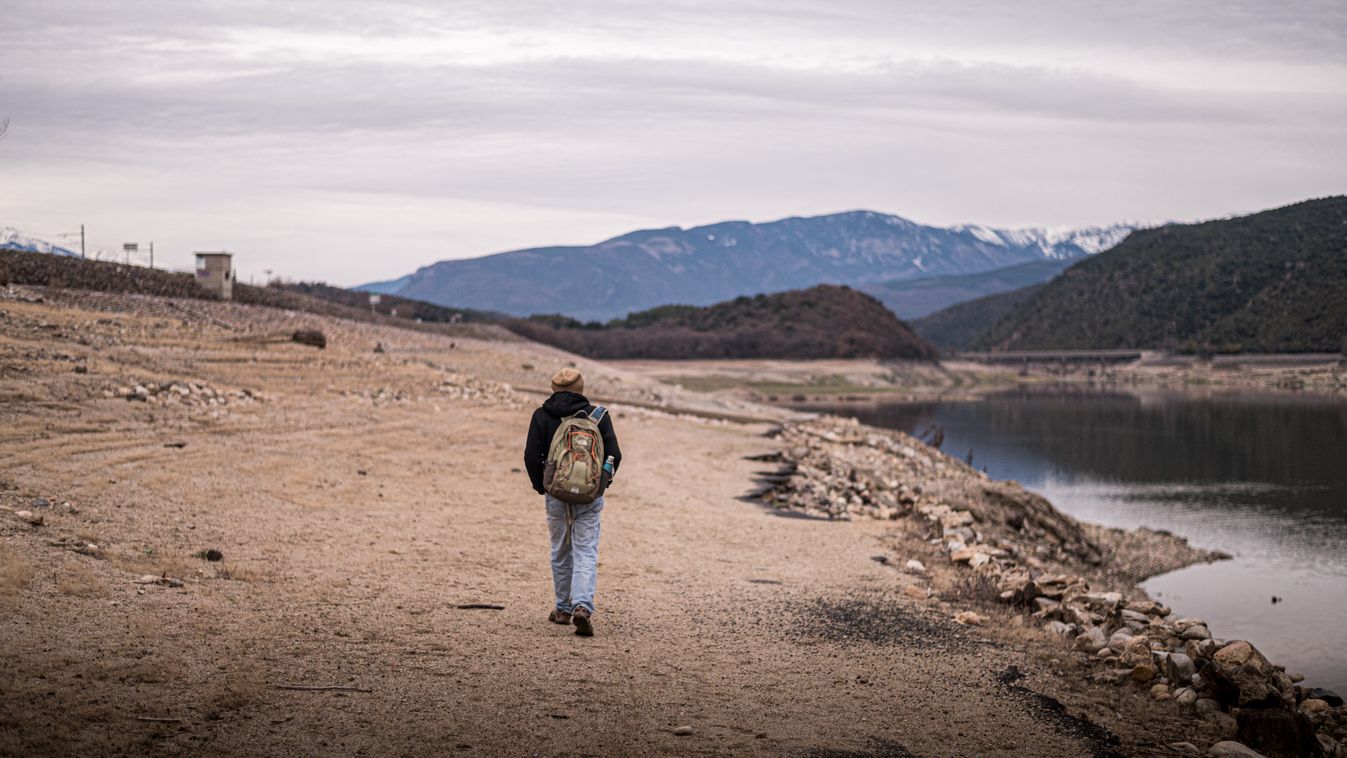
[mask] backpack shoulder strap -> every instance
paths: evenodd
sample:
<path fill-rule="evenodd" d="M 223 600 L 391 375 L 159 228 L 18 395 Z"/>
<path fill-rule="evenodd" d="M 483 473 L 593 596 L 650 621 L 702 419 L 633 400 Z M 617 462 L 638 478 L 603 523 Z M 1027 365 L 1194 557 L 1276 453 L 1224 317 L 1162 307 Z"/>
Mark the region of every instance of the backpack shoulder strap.
<path fill-rule="evenodd" d="M 608 411 L 604 406 L 597 406 L 589 413 L 589 417 L 596 424 L 600 423 Z"/>

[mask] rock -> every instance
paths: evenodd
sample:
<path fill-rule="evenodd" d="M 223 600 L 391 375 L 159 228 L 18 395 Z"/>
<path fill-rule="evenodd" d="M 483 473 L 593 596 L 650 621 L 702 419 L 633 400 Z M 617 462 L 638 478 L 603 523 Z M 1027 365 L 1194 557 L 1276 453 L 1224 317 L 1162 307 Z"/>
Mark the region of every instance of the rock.
<path fill-rule="evenodd" d="M 1157 683 L 1151 687 L 1150 692 L 1151 696 L 1157 699 L 1168 699 L 1170 695 L 1167 685 L 1161 683 Z M 1163 698 L 1159 697 L 1163 694 Z"/>
<path fill-rule="evenodd" d="M 314 347 L 321 349 L 325 348 L 327 344 L 327 339 L 323 332 L 316 330 L 298 330 L 293 333 L 291 337 L 293 342 Z"/>
<path fill-rule="evenodd" d="M 143 575 L 138 578 L 133 580 L 133 583 L 142 585 L 157 584 L 160 582 L 160 577 L 153 575 Z"/>
<path fill-rule="evenodd" d="M 1201 715 L 1220 711 L 1221 707 L 1220 702 L 1213 698 L 1202 697 L 1195 699 L 1195 709 L 1198 714 Z"/>
<path fill-rule="evenodd" d="M 1331 712 L 1331 707 L 1326 701 L 1315 698 L 1305 699 L 1300 705 L 1299 710 L 1306 715 L 1315 726 L 1322 724 L 1328 717 Z"/>
<path fill-rule="evenodd" d="M 1271 708 L 1241 708 L 1237 718 L 1239 741 L 1269 758 L 1295 758 L 1318 755 L 1320 749 L 1313 726 L 1305 715 L 1285 708 L 1275 707 Z"/>
<path fill-rule="evenodd" d="M 908 585 L 903 587 L 902 591 L 905 596 L 919 600 L 925 600 L 929 598 L 928 591 L 921 587 L 914 585 Z"/>
<path fill-rule="evenodd" d="M 1176 742 L 1166 745 L 1170 750 L 1181 755 L 1200 756 L 1202 751 L 1190 742 Z"/>
<path fill-rule="evenodd" d="M 1119 685 L 1127 681 L 1131 678 L 1132 672 L 1130 669 L 1122 668 L 1115 668 L 1093 674 L 1091 678 L 1095 681 L 1115 685 Z"/>
<path fill-rule="evenodd" d="M 1219 648 L 1215 641 L 1210 639 L 1204 640 L 1192 640 L 1185 642 L 1184 651 L 1191 659 L 1195 661 L 1199 659 L 1210 659 Z"/>
<path fill-rule="evenodd" d="M 19 510 L 14 513 L 15 516 L 33 526 L 41 526 L 44 522 L 44 517 L 27 510 Z"/>
<path fill-rule="evenodd" d="M 1215 696 L 1225 704 L 1243 707 L 1252 704 L 1273 704 L 1281 702 L 1281 693 L 1272 682 L 1273 666 L 1247 641 L 1236 641 L 1228 644 L 1213 655 L 1211 662 L 1202 672 L 1203 680 L 1210 680 L 1215 689 Z"/>
<path fill-rule="evenodd" d="M 1202 619 L 1189 617 L 1182 617 L 1172 621 L 1171 625 L 1176 634 L 1181 633 L 1192 626 L 1199 625 L 1204 625 L 1205 623 Z"/>
<path fill-rule="evenodd" d="M 1074 648 L 1090 653 L 1095 653 L 1108 646 L 1108 640 L 1105 638 L 1103 630 L 1099 627 L 1091 626 L 1078 636 L 1076 638 L 1074 642 Z"/>
<path fill-rule="evenodd" d="M 1163 670 L 1172 683 L 1188 684 L 1196 673 L 1196 667 L 1193 661 L 1187 654 L 1175 652 L 1164 656 L 1163 665 Z"/>
<path fill-rule="evenodd" d="M 1125 664 L 1133 666 L 1144 665 L 1153 665 L 1153 655 L 1148 640 L 1143 636 L 1132 637 L 1119 659 Z"/>
<path fill-rule="evenodd" d="M 220 550 L 212 548 L 205 551 L 204 556 L 207 561 L 216 562 L 223 560 L 223 554 Z"/>
<path fill-rule="evenodd" d="M 678 736 L 689 736 L 694 734 L 694 729 L 690 726 L 676 726 L 672 731 L 673 735 Z"/>
<path fill-rule="evenodd" d="M 1080 599 L 1092 606 L 1099 607 L 1112 607 L 1118 605 L 1122 599 L 1121 593 L 1115 592 L 1087 592 L 1080 596 Z"/>
<path fill-rule="evenodd" d="M 1344 699 L 1332 691 L 1322 688 L 1315 687 L 1307 690 L 1305 696 L 1308 699 L 1318 699 L 1335 708 L 1341 708 L 1344 704 Z"/>
<path fill-rule="evenodd" d="M 1075 627 L 1060 621 L 1049 621 L 1043 627 L 1044 631 L 1052 635 L 1065 638 L 1071 635 Z"/>
<path fill-rule="evenodd" d="M 167 581 L 167 585 L 172 588 L 180 588 L 184 586 L 184 582 L 180 579 L 176 578 L 168 578 Z"/>
<path fill-rule="evenodd" d="M 1212 758 L 1268 758 L 1238 742 L 1232 741 L 1220 741 L 1210 747 L 1206 755 Z"/>
<path fill-rule="evenodd" d="M 987 554 L 982 552 L 977 552 L 969 561 L 969 566 L 975 569 L 990 562 L 992 557 Z"/>
<path fill-rule="evenodd" d="M 957 623 L 963 625 L 981 625 L 983 622 L 983 618 L 975 612 L 969 611 L 962 611 L 955 615 L 954 620 Z"/>
<path fill-rule="evenodd" d="M 1125 630 L 1118 630 L 1112 634 L 1107 643 L 1108 647 L 1115 652 L 1121 653 L 1126 649 L 1133 639 L 1133 635 L 1129 632 Z"/>
<path fill-rule="evenodd" d="M 906 562 L 905 567 L 907 571 L 920 574 L 924 574 L 926 572 L 926 568 L 921 561 L 915 559 L 911 559 Z"/>
<path fill-rule="evenodd" d="M 1204 715 L 1204 719 L 1214 724 L 1220 735 L 1228 737 L 1235 737 L 1238 731 L 1237 722 L 1235 718 L 1228 713 L 1222 712 L 1215 712 Z"/>
<path fill-rule="evenodd" d="M 1193 705 L 1198 698 L 1198 693 L 1190 687 L 1183 687 L 1174 691 L 1173 696 L 1175 701 L 1182 705 Z"/>
<path fill-rule="evenodd" d="M 1156 668 L 1152 665 L 1147 663 L 1134 666 L 1131 673 L 1132 680 L 1140 683 L 1145 683 L 1154 679 L 1157 673 Z"/>
<path fill-rule="evenodd" d="M 1211 639 L 1211 633 L 1205 625 L 1198 624 L 1190 627 L 1181 633 L 1180 638 L 1186 640 L 1200 640 Z"/>
<path fill-rule="evenodd" d="M 1143 613 L 1129 609 L 1122 609 L 1119 614 L 1124 620 L 1131 621 L 1144 625 L 1150 624 L 1151 617 Z"/>
<path fill-rule="evenodd" d="M 1061 607 L 1059 602 L 1046 597 L 1037 597 L 1032 601 L 1037 608 L 1037 612 L 1046 616 L 1058 610 Z"/>
<path fill-rule="evenodd" d="M 38 497 L 33 500 L 31 504 L 31 508 L 46 508 L 51 506 L 51 502 L 46 498 L 42 497 Z"/>
<path fill-rule="evenodd" d="M 968 547 L 963 547 L 951 552 L 951 560 L 955 562 L 967 562 L 972 560 L 978 553 L 974 548 Z"/>

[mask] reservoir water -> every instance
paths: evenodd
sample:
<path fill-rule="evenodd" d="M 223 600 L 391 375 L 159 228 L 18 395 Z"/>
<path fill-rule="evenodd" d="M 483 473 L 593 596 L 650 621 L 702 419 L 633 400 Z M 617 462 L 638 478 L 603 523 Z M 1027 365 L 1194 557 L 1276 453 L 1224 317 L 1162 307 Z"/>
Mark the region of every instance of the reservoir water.
<path fill-rule="evenodd" d="M 971 461 L 996 479 L 1015 479 L 1077 518 L 1113 526 L 1165 529 L 1189 539 L 1192 544 L 1233 554 L 1233 560 L 1193 566 L 1147 580 L 1143 588 L 1181 615 L 1205 618 L 1218 638 L 1250 640 L 1272 660 L 1307 676 L 1306 684 L 1347 694 L 1347 400 L 1285 396 L 1200 396 L 1172 393 L 1125 393 L 1057 389 L 1001 393 L 975 401 L 813 406 L 809 409 L 857 417 L 865 423 L 919 434 L 938 427 L 944 431 L 943 451 Z"/>

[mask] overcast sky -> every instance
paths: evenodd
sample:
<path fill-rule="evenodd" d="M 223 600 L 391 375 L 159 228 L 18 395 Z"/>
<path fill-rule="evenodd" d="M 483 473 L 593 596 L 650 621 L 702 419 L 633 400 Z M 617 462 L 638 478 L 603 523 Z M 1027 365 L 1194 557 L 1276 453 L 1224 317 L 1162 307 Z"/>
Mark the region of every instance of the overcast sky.
<path fill-rule="evenodd" d="M 285 277 L 353 284 L 405 274 L 429 262 L 536 245 L 593 242 L 636 228 L 818 214 L 860 208 L 896 213 L 922 222 L 1049 226 L 1213 217 L 1347 191 L 1347 2 L 1212 2 L 891 2 L 887 0 L 709 0 L 425 3 L 334 0 L 318 2 L 126 0 L 4 0 L 0 22 L 0 116 L 12 122 L 0 149 L 0 225 L 46 236 L 88 225 L 91 247 L 154 240 L 159 260 L 189 267 L 193 249 L 232 249 L 245 277 L 268 268 Z"/>

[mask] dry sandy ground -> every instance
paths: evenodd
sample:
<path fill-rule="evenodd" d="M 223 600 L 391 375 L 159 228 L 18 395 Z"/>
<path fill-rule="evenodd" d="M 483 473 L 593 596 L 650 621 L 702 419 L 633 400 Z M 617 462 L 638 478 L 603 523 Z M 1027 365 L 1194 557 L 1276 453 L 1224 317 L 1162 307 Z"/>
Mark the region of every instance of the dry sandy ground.
<path fill-rule="evenodd" d="M 951 608 L 902 598 L 900 573 L 870 558 L 903 543 L 894 525 L 783 518 L 741 499 L 761 466 L 744 457 L 772 449 L 764 426 L 714 422 L 619 405 L 613 410 L 626 458 L 604 514 L 596 637 L 586 640 L 544 620 L 551 600 L 543 506 L 518 470 L 528 414 L 538 397 L 511 392 L 491 382 L 541 385 L 554 367 L 576 360 L 598 393 L 647 400 L 668 390 L 537 345 L 460 340 L 261 309 L 48 293 L 46 304 L 0 301 L 0 673 L 0 754 L 418 755 L 451 753 L 521 755 L 1110 755 L 1115 747 L 1029 692 L 1043 690 L 1122 736 L 1121 753 L 1148 753 L 1184 734 L 1183 720 L 1165 704 L 1083 686 L 1040 633 L 967 629 L 950 624 Z M 177 380 L 262 396 L 205 407 L 104 397 L 121 386 Z M 332 341 L 328 349 L 226 342 L 227 337 L 320 326 Z M 183 587 L 134 583 L 145 574 L 183 579 Z M 278 685 L 344 685 L 361 691 L 303 691 Z M 997 678 L 1013 664 L 1031 676 L 1016 685 Z M 31 509 L 46 522 L 32 527 L 12 511 Z M 469 603 L 499 604 L 505 610 L 459 610 Z M 196 557 L 209 548 L 223 552 L 221 563 Z"/>

